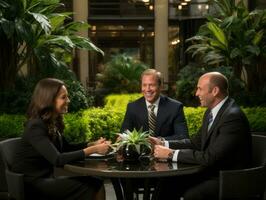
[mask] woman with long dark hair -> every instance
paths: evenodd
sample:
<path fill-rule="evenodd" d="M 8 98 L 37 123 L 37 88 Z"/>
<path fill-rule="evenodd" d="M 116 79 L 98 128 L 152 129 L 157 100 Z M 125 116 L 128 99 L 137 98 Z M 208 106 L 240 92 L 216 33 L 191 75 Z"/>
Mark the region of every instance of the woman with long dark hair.
<path fill-rule="evenodd" d="M 23 173 L 25 178 L 26 194 L 30 193 L 31 195 L 36 194 L 35 199 L 39 196 L 45 199 L 66 200 L 105 199 L 105 193 L 102 180 L 94 177 L 54 177 L 54 167 L 62 166 L 67 163 L 77 160 L 81 160 L 92 153 L 107 154 L 110 143 L 103 138 L 91 143 L 79 144 L 69 144 L 64 138 L 63 133 L 64 129 L 63 116 L 68 110 L 69 99 L 67 89 L 64 83 L 60 80 L 52 78 L 47 78 L 39 81 L 35 88 L 27 113 L 27 120 L 24 133 L 22 137 L 22 142 L 16 158 L 17 162 L 13 165 L 12 170 Z"/>

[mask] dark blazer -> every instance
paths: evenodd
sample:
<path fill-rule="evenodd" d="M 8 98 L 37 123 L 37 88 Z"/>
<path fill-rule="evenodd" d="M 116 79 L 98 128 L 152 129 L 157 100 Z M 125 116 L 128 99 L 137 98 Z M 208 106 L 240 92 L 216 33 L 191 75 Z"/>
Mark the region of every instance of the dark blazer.
<path fill-rule="evenodd" d="M 166 139 L 181 139 L 188 138 L 188 131 L 186 121 L 184 116 L 183 107 L 182 103 L 168 97 L 161 95 L 158 109 L 156 123 L 155 136 L 163 137 Z M 143 96 L 137 100 L 133 102 L 128 104 L 127 109 L 122 126 L 121 133 L 127 129 L 132 131 L 134 128 L 138 130 L 142 127 L 143 131 L 149 131 L 148 124 L 148 112 L 145 100 Z"/>
<path fill-rule="evenodd" d="M 210 168 L 208 169 L 216 174 L 220 170 L 238 169 L 248 167 L 251 159 L 251 137 L 249 123 L 245 115 L 241 110 L 239 106 L 237 106 L 234 100 L 229 98 L 220 109 L 209 131 L 207 129 L 207 117 L 210 111 L 211 110 L 206 110 L 203 120 L 202 126 L 195 137 L 191 139 L 191 143 L 184 143 L 181 141 L 169 141 L 170 148 L 181 149 L 178 155 L 178 162 L 201 164 Z"/>
<path fill-rule="evenodd" d="M 76 160 L 81 160 L 85 158 L 84 152 L 80 149 L 85 148 L 86 144 L 72 145 L 68 144 L 63 137 L 61 141 L 57 138 L 53 143 L 48 136 L 48 129 L 44 122 L 40 119 L 31 120 L 26 124 L 25 131 L 22 137 L 22 143 L 20 147 L 18 147 L 19 151 L 16 157 L 17 162 L 12 166 L 12 170 L 25 174 L 25 179 L 30 182 L 36 179 L 41 178 L 47 178 L 52 176 L 53 172 L 54 166 L 62 166 L 67 163 Z"/>

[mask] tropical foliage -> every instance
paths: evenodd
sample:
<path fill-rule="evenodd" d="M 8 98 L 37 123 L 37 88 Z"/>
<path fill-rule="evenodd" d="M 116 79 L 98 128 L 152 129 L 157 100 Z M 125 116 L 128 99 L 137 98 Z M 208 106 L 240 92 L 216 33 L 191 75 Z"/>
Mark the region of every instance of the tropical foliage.
<path fill-rule="evenodd" d="M 196 66 L 198 65 L 190 63 L 192 64 L 188 65 L 181 69 L 177 77 L 176 88 L 176 95 L 177 99 L 181 101 L 184 105 L 191 106 L 199 106 L 199 101 L 197 97 L 195 95 L 197 82 L 200 76 L 205 73 L 211 71 L 217 71 L 223 74 L 227 77 L 230 84 L 229 85 L 229 92 L 230 96 L 234 98 L 237 102 L 237 103 L 241 105 L 245 105 L 250 104 L 248 96 L 245 90 L 245 83 L 239 79 L 234 76 L 232 67 L 225 66 L 213 67 L 198 67 Z M 254 100 L 253 103 L 255 102 Z"/>
<path fill-rule="evenodd" d="M 137 60 L 133 59 L 133 57 L 131 57 L 125 54 L 119 54 L 115 56 L 114 56 L 111 61 L 107 62 L 104 69 L 102 73 L 97 74 L 97 79 L 100 83 L 99 87 L 105 88 L 109 90 L 109 93 L 131 93 L 138 92 L 140 89 L 140 78 L 141 74 L 147 67 L 146 65 Z"/>
<path fill-rule="evenodd" d="M 133 131 L 126 130 L 124 133 L 118 134 L 119 138 L 117 142 L 114 144 L 113 145 L 116 150 L 120 150 L 122 148 L 128 148 L 129 146 L 133 147 L 140 155 L 142 153 L 141 150 L 146 148 L 147 149 L 151 149 L 151 144 L 149 141 L 149 132 L 144 132 L 140 129 L 138 132 L 136 129 L 133 129 Z"/>
<path fill-rule="evenodd" d="M 214 6 L 217 10 L 217 16 L 207 16 L 207 23 L 201 26 L 197 35 L 188 39 L 193 44 L 186 50 L 189 52 L 195 57 L 197 56 L 198 60 L 209 66 L 231 66 L 234 70 L 234 75 L 238 78 L 242 78 L 247 84 L 246 89 L 251 93 L 261 93 L 265 90 L 266 80 L 266 31 L 266 10 L 256 10 L 249 12 L 242 0 L 235 4 L 235 1 L 229 0 L 214 0 Z"/>
<path fill-rule="evenodd" d="M 12 88 L 14 85 L 15 79 L 22 66 L 27 65 L 30 73 L 37 74 L 40 68 L 56 67 L 69 64 L 71 61 L 74 48 L 78 48 L 90 50 L 95 50 L 100 52 L 102 51 L 92 44 L 89 39 L 76 35 L 77 31 L 83 28 L 89 28 L 88 24 L 80 22 L 72 22 L 71 17 L 72 13 L 66 12 L 58 12 L 58 9 L 63 6 L 60 0 L 0 0 L 0 84 L 0 88 L 5 89 Z"/>

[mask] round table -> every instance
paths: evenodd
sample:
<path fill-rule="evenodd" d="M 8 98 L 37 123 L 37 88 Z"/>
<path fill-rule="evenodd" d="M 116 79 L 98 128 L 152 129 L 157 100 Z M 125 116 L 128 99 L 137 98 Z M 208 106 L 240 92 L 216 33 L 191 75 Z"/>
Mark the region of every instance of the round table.
<path fill-rule="evenodd" d="M 144 199 L 149 199 L 150 195 L 149 178 L 155 178 L 177 176 L 191 174 L 200 172 L 203 168 L 202 166 L 189 164 L 157 161 L 149 157 L 144 157 L 138 162 L 134 162 L 134 163 L 118 161 L 115 156 L 110 156 L 112 157 L 88 158 L 83 161 L 79 161 L 65 165 L 64 169 L 79 175 L 83 175 L 96 176 L 110 178 L 113 184 L 117 198 L 118 200 L 123 199 L 130 200 L 128 199 L 133 199 L 133 192 L 130 186 L 122 188 L 120 180 L 122 178 L 125 180 L 129 180 L 132 178 L 144 178 Z"/>

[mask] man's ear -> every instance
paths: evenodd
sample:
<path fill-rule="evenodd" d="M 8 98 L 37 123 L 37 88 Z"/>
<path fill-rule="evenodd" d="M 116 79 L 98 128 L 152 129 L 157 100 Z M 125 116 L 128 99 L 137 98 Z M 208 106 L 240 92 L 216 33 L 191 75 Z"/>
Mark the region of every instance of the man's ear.
<path fill-rule="evenodd" d="M 220 91 L 219 87 L 215 86 L 212 90 L 212 92 L 213 96 L 217 96 L 220 92 Z"/>

